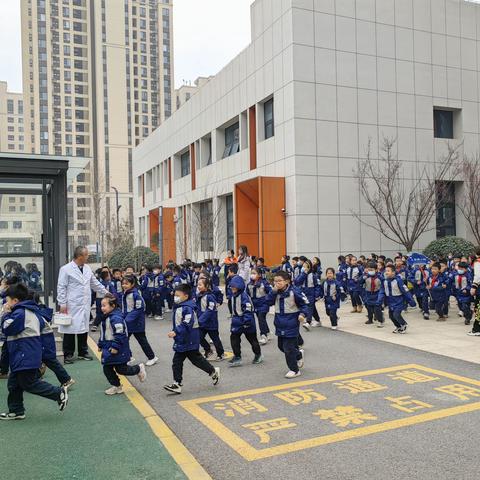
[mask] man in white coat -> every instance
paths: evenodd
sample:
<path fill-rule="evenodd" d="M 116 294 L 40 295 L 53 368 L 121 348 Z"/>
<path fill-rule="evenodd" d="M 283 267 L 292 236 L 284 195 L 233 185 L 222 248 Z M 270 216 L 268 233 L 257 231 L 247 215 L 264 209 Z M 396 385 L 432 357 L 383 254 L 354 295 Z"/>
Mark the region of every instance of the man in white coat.
<path fill-rule="evenodd" d="M 90 313 L 91 305 L 91 290 L 105 294 L 108 293 L 96 278 L 87 263 L 88 259 L 88 249 L 82 246 L 77 246 L 74 252 L 74 257 L 72 261 L 61 268 L 59 274 L 57 290 L 57 302 L 59 305 L 61 313 L 68 313 L 72 318 L 71 324 L 67 326 L 59 325 L 59 333 L 64 334 L 63 341 L 64 363 L 70 364 L 73 363 L 73 356 L 75 352 L 75 337 L 77 338 L 78 348 L 78 359 L 89 360 L 93 359 L 88 352 L 87 340 L 89 328 Z"/>

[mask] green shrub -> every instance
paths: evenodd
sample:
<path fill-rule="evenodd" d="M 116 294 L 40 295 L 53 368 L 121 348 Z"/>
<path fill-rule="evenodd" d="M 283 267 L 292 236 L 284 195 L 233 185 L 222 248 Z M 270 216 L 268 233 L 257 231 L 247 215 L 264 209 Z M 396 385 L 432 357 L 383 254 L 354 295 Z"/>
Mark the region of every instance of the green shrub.
<path fill-rule="evenodd" d="M 151 265 L 157 264 L 159 261 L 159 255 L 147 247 L 139 246 L 133 248 L 126 246 L 117 249 L 108 256 L 107 261 L 110 268 L 124 268 L 128 265 L 133 265 L 137 273 L 140 269 L 141 265 L 145 263 Z"/>
<path fill-rule="evenodd" d="M 424 250 L 423 253 L 430 258 L 435 257 L 445 257 L 449 254 L 458 255 L 469 255 L 474 253 L 475 247 L 472 243 L 462 238 L 453 236 L 450 236 L 432 241 Z"/>

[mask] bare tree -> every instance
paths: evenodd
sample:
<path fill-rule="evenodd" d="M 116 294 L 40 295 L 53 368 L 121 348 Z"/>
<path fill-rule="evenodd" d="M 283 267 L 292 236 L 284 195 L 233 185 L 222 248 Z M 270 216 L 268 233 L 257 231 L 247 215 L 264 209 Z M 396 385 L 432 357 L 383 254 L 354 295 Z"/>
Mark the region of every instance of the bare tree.
<path fill-rule="evenodd" d="M 457 205 L 467 222 L 472 232 L 477 244 L 480 245 L 480 158 L 478 154 L 474 157 L 470 158 L 465 157 L 462 162 L 461 168 L 464 184 L 464 194 L 462 199 Z"/>
<path fill-rule="evenodd" d="M 449 192 L 448 182 L 453 180 L 457 174 L 457 149 L 448 145 L 448 154 L 438 161 L 416 168 L 412 178 L 405 178 L 403 171 L 403 162 L 397 159 L 394 154 L 395 139 L 383 138 L 380 159 L 372 159 L 370 140 L 368 144 L 367 159 L 359 160 L 355 175 L 358 181 L 361 194 L 374 215 L 376 222 L 368 223 L 359 211 L 352 211 L 353 215 L 362 223 L 381 233 L 385 237 L 404 246 L 408 252 L 412 251 L 415 243 L 424 233 L 434 228 L 431 222 L 438 206 L 443 204 Z"/>

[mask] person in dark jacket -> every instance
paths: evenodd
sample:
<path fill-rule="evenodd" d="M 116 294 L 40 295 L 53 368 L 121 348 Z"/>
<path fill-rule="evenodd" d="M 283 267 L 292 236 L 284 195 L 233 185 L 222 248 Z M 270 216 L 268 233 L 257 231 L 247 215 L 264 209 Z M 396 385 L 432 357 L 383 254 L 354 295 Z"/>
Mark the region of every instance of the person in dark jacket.
<path fill-rule="evenodd" d="M 266 302 L 266 298 L 272 287 L 263 276 L 262 271 L 259 267 L 256 267 L 251 270 L 250 281 L 247 286 L 247 292 L 251 299 L 253 304 L 255 313 L 257 317 L 260 333 L 260 345 L 265 345 L 269 340 L 269 336 L 270 330 L 267 321 L 267 316 L 269 309 L 269 307 Z"/>
<path fill-rule="evenodd" d="M 382 308 L 384 297 L 384 293 L 382 287 L 382 277 L 377 271 L 377 265 L 375 261 L 370 261 L 367 266 L 363 280 L 363 301 L 366 307 L 368 315 L 368 320 L 364 323 L 369 324 L 373 324 L 375 319 L 379 328 L 384 327 L 384 318 Z"/>
<path fill-rule="evenodd" d="M 345 299 L 346 296 L 343 285 L 340 281 L 336 279 L 336 274 L 334 268 L 330 267 L 326 271 L 326 279 L 322 286 L 322 296 L 325 303 L 326 313 L 330 320 L 332 330 L 337 330 L 338 324 L 338 316 L 337 312 L 340 307 L 340 302 Z"/>
<path fill-rule="evenodd" d="M 301 375 L 300 368 L 304 367 L 304 351 L 299 349 L 299 325 L 305 321 L 309 312 L 308 307 L 308 300 L 304 294 L 299 290 L 291 285 L 291 279 L 290 274 L 285 271 L 278 271 L 274 277 L 274 287 L 267 297 L 266 301 L 269 306 L 275 305 L 275 312 L 274 323 L 278 340 L 278 347 L 285 355 L 286 362 L 289 369 L 285 377 L 290 379 Z"/>
<path fill-rule="evenodd" d="M 229 281 L 229 286 L 231 293 L 229 300 L 229 304 L 232 315 L 230 333 L 231 346 L 235 357 L 228 361 L 231 367 L 236 367 L 242 365 L 241 346 L 241 336 L 244 335 L 251 346 L 254 354 L 253 364 L 259 364 L 263 362 L 260 345 L 257 338 L 255 319 L 253 311 L 254 307 L 251 299 L 245 291 L 245 283 L 242 277 L 236 275 Z"/>
<path fill-rule="evenodd" d="M 122 310 L 127 326 L 128 334 L 129 338 L 133 335 L 139 343 L 142 350 L 148 359 L 145 366 L 153 366 L 158 362 L 158 358 L 151 347 L 146 336 L 145 329 L 145 303 L 141 295 L 137 289 L 137 279 L 132 275 L 126 275 L 122 281 L 122 285 L 124 292 L 122 299 Z"/>
<path fill-rule="evenodd" d="M 446 321 L 446 317 L 445 313 L 446 309 L 446 305 L 449 297 L 447 291 L 449 285 L 449 281 L 446 275 L 440 271 L 441 267 L 440 263 L 435 262 L 431 268 L 431 274 L 428 280 L 427 287 L 430 293 L 434 308 L 438 316 L 437 321 Z"/>
<path fill-rule="evenodd" d="M 115 297 L 110 295 L 103 298 L 101 302 L 101 308 L 103 315 L 100 327 L 101 331 L 97 349 L 102 353 L 101 361 L 103 366 L 103 371 L 111 387 L 105 391 L 105 395 L 113 395 L 123 393 L 123 389 L 117 374 L 128 376 L 138 375 L 140 382 L 144 382 L 146 378 L 145 364 L 141 363 L 133 366 L 128 365 L 131 355 L 128 336 L 127 325 Z"/>
<path fill-rule="evenodd" d="M 7 336 L 7 346 L 9 354 L 10 374 L 8 380 L 8 401 L 9 412 L 0 414 L 0 420 L 17 420 L 25 418 L 25 409 L 22 395 L 25 391 L 57 402 L 61 412 L 66 408 L 68 401 L 68 393 L 66 387 L 56 387 L 40 379 L 40 369 L 42 362 L 42 347 L 41 332 L 45 325 L 45 321 L 41 315 L 37 306 L 33 300 L 29 300 L 29 293 L 27 287 L 21 284 L 17 284 L 9 287 L 6 294 L 7 302 L 7 310 L 2 319 L 2 332 Z"/>
<path fill-rule="evenodd" d="M 177 394 L 181 394 L 182 390 L 183 370 L 184 361 L 188 358 L 193 365 L 209 374 L 213 382 L 213 385 L 217 385 L 220 377 L 220 370 L 218 367 L 214 368 L 199 351 L 200 343 L 200 336 L 197 315 L 197 308 L 195 303 L 191 298 L 191 287 L 187 284 L 180 284 L 175 288 L 174 295 L 174 306 L 172 318 L 173 327 L 171 332 L 168 333 L 168 337 L 174 340 L 173 350 L 175 351 L 172 364 L 174 383 L 163 386 L 168 391 Z"/>
<path fill-rule="evenodd" d="M 207 333 L 213 342 L 216 352 L 216 361 L 222 361 L 224 358 L 224 348 L 219 336 L 218 312 L 217 305 L 217 299 L 214 294 L 209 279 L 205 277 L 199 277 L 197 285 L 196 303 L 197 307 L 200 338 L 200 343 L 205 352 L 204 355 L 207 360 L 213 353 L 209 343 L 206 339 Z"/>

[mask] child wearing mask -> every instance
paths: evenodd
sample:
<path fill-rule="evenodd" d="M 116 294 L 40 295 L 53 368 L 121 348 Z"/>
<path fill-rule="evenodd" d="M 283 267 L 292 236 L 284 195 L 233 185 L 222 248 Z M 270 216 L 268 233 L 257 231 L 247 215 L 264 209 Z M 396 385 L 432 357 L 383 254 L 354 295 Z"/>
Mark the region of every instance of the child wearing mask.
<path fill-rule="evenodd" d="M 252 301 L 257 318 L 260 332 L 260 339 L 259 341 L 260 345 L 265 345 L 269 340 L 269 336 L 270 330 L 267 321 L 267 316 L 269 309 L 269 307 L 266 302 L 266 297 L 271 290 L 271 286 L 263 277 L 260 269 L 257 267 L 251 270 L 250 281 L 247 286 L 247 292 Z"/>
<path fill-rule="evenodd" d="M 340 302 L 346 297 L 342 283 L 337 280 L 334 268 L 330 267 L 326 271 L 326 279 L 322 286 L 323 292 L 323 298 L 325 303 L 326 313 L 330 320 L 332 330 L 337 330 L 338 324 L 338 316 L 337 312 L 340 307 Z"/>
<path fill-rule="evenodd" d="M 384 319 L 382 309 L 384 294 L 382 287 L 382 279 L 377 270 L 377 265 L 373 260 L 366 265 L 365 276 L 363 280 L 363 298 L 368 314 L 368 320 L 364 323 L 369 324 L 373 324 L 375 319 L 379 328 L 384 327 Z"/>

